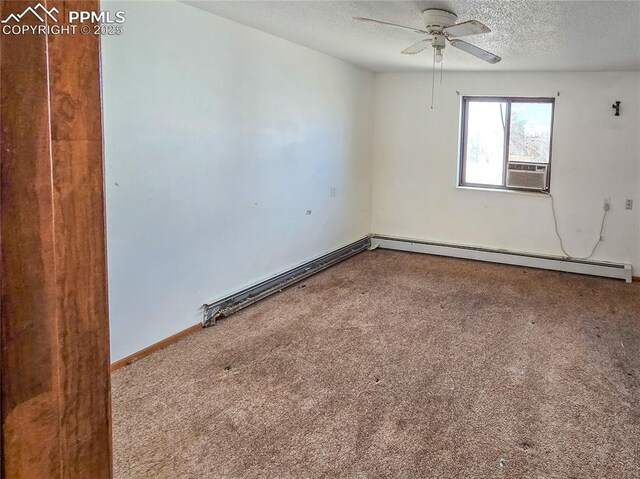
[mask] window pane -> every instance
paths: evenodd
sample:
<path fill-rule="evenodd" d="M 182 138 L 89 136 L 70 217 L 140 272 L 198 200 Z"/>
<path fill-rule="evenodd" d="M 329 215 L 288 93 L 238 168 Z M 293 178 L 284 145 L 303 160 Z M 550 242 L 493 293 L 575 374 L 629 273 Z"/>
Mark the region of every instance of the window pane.
<path fill-rule="evenodd" d="M 513 102 L 511 106 L 511 115 L 509 151 L 509 160 L 542 163 L 549 163 L 549 158 L 552 110 L 552 103 L 547 103 Z"/>
<path fill-rule="evenodd" d="M 500 186 L 503 184 L 505 123 L 506 119 L 506 103 L 502 102 L 478 101 L 469 101 L 467 113 L 467 131 L 465 151 L 464 183 Z"/>

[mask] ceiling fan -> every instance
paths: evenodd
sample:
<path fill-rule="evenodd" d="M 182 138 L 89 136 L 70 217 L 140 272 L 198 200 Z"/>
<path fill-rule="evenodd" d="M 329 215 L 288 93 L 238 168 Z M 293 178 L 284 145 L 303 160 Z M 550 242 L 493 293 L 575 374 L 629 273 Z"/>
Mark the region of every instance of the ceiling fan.
<path fill-rule="evenodd" d="M 443 53 L 447 41 L 452 46 L 492 64 L 499 62 L 501 57 L 464 41 L 458 39 L 458 37 L 487 33 L 491 31 L 488 27 L 476 20 L 471 20 L 456 24 L 458 18 L 455 13 L 441 9 L 429 8 L 422 12 L 425 28 L 421 29 L 363 17 L 354 17 L 355 20 L 375 23 L 404 29 L 429 36 L 405 49 L 400 53 L 411 55 L 417 54 L 429 46 L 434 48 L 434 63 L 442 63 Z"/>

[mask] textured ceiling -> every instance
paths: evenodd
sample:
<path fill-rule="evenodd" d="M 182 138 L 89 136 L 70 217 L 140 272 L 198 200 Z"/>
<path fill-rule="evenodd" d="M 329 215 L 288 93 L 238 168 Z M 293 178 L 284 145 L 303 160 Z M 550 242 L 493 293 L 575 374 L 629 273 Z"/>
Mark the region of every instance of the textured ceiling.
<path fill-rule="evenodd" d="M 375 71 L 405 71 L 430 69 L 431 65 L 430 49 L 414 56 L 401 55 L 399 51 L 422 38 L 419 34 L 394 28 L 354 21 L 351 17 L 362 16 L 422 28 L 421 11 L 429 7 L 439 7 L 455 12 L 461 21 L 476 19 L 490 27 L 493 32 L 464 39 L 502 57 L 502 62 L 492 66 L 449 46 L 445 51 L 444 69 L 466 70 L 555 71 L 640 71 L 640 1 L 588 1 L 489 0 L 403 1 L 199 1 L 184 2 L 221 16 Z"/>

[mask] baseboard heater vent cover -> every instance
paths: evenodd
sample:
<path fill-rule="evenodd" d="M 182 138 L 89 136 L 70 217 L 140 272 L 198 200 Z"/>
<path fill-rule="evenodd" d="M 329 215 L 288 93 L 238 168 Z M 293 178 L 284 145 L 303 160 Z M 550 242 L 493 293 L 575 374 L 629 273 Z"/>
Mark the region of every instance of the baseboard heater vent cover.
<path fill-rule="evenodd" d="M 217 319 L 229 316 L 237 311 L 286 288 L 297 282 L 368 249 L 371 244 L 371 238 L 367 236 L 353 243 L 310 261 L 304 264 L 240 291 L 215 302 L 203 305 L 204 313 L 203 323 L 205 327 L 213 325 Z"/>
<path fill-rule="evenodd" d="M 388 249 L 460 258 L 544 269 L 589 275 L 612 278 L 622 279 L 628 282 L 632 282 L 632 267 L 628 264 L 589 260 L 584 260 L 554 256 L 540 255 L 453 244 L 441 243 L 378 235 L 373 235 L 372 244 L 384 249 Z"/>

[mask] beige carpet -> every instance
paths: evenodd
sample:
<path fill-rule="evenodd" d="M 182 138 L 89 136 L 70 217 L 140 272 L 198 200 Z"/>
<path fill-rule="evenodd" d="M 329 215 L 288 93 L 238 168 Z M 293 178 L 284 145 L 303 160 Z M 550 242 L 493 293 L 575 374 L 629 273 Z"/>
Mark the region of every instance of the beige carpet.
<path fill-rule="evenodd" d="M 421 255 L 377 250 L 359 255 L 113 374 L 113 425 L 115 478 L 300 478 L 311 477 L 400 478 L 640 478 L 640 284 L 575 275 Z"/>

